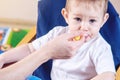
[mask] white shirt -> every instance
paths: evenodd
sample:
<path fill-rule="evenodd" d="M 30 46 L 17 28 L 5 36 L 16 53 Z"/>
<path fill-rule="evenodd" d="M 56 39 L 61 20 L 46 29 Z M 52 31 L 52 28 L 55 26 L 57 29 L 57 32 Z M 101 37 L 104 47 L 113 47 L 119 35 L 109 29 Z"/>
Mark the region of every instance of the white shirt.
<path fill-rule="evenodd" d="M 111 54 L 111 49 L 108 43 L 104 40 L 100 34 L 98 34 L 98 36 L 84 44 L 83 46 L 78 49 L 80 50 L 78 50 L 76 55 L 70 59 L 65 59 L 53 60 L 53 64 L 51 74 L 51 79 L 54 80 L 88 80 L 92 78 L 98 74 L 100 74 L 107 71 L 115 72 L 114 64 L 113 59 L 112 52 Z M 66 32 L 68 31 L 68 28 L 66 27 L 56 27 L 52 30 L 46 35 L 32 42 L 33 45 L 36 50 L 40 48 L 40 46 L 44 44 L 48 41 L 56 36 Z"/>

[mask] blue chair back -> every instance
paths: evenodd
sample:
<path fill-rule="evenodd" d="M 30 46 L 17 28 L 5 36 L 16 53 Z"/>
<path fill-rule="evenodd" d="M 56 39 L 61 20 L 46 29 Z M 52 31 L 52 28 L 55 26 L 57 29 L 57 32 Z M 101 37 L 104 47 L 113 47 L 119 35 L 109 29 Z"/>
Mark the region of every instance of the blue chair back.
<path fill-rule="evenodd" d="M 117 71 L 117 69 L 120 65 L 120 39 L 119 41 L 120 37 L 120 19 L 118 14 L 111 3 L 109 1 L 108 10 L 109 15 L 110 15 L 108 20 L 105 24 L 101 29 L 100 32 L 105 40 L 111 45 L 111 49 L 113 54 L 114 61 L 116 69 Z"/>
<path fill-rule="evenodd" d="M 66 0 L 42 0 L 38 2 L 38 14 L 37 31 L 37 38 L 45 34 L 54 27 L 60 25 L 65 26 L 67 25 L 64 19 L 61 14 L 61 9 L 65 6 Z M 120 39 L 119 41 L 120 37 L 120 19 L 118 14 L 111 3 L 109 1 L 108 8 L 108 12 L 110 15 L 109 19 L 108 20 L 105 24 L 101 29 L 100 32 L 104 38 L 111 46 L 112 51 L 114 59 L 116 70 L 120 64 Z M 34 75 L 41 78 L 43 80 L 51 80 L 50 78 L 50 74 L 52 66 L 52 60 L 49 60 L 49 61 L 45 63 L 36 70 L 33 74 Z"/>

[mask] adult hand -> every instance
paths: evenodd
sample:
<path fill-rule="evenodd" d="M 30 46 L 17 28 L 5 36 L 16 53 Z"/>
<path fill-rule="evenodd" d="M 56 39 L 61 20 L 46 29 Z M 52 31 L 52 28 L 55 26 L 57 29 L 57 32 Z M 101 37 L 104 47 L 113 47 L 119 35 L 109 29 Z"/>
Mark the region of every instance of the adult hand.
<path fill-rule="evenodd" d="M 46 45 L 42 46 L 42 50 L 47 51 L 48 51 L 48 55 L 50 56 L 50 59 L 64 59 L 72 57 L 74 55 L 75 55 L 76 50 L 79 48 L 80 48 L 80 47 L 85 41 L 85 37 L 83 37 L 78 41 L 73 41 L 73 39 L 76 35 L 77 36 L 81 34 L 81 32 L 75 32 L 73 33 L 65 33 L 61 35 L 56 37 L 47 43 Z"/>

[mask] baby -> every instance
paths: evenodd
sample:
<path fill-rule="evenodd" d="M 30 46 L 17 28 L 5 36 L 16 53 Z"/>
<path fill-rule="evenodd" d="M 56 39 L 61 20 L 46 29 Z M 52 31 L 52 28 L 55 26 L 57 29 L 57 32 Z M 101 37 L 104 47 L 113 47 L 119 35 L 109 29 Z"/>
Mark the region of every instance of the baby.
<path fill-rule="evenodd" d="M 108 4 L 108 0 L 67 0 L 65 8 L 62 9 L 62 14 L 68 25 L 69 26 L 64 27 L 62 26 L 58 26 L 53 29 L 47 34 L 39 38 L 32 42 L 33 50 L 38 50 L 41 46 L 45 44 L 50 40 L 51 40 L 57 36 L 58 36 L 65 33 L 73 33 L 80 32 L 79 36 L 73 37 L 71 40 L 75 42 L 81 41 L 82 42 L 83 40 L 83 43 L 76 52 L 75 56 L 69 59 L 60 59 L 58 60 L 54 59 L 53 61 L 51 75 L 51 79 L 54 80 L 96 80 L 114 80 L 115 78 L 115 70 L 114 65 L 113 58 L 110 46 L 102 37 L 99 32 L 100 29 L 107 20 L 109 16 L 108 12 L 107 14 L 106 12 Z M 62 50 L 57 52 L 61 52 L 62 55 Z M 56 47 L 56 45 L 52 45 L 55 47 Z M 62 47 L 65 48 L 65 46 Z"/>
<path fill-rule="evenodd" d="M 114 80 L 115 78 L 115 71 L 112 53 L 111 54 L 111 49 L 109 45 L 102 37 L 99 33 L 99 31 L 100 29 L 107 20 L 110 14 L 106 13 L 107 8 L 108 0 L 67 0 L 65 8 L 62 9 L 62 14 L 68 24 L 68 26 L 64 28 L 65 27 L 58 27 L 52 30 L 47 36 L 49 35 L 52 36 L 57 35 L 68 32 L 72 32 L 81 31 L 81 34 L 73 39 L 74 40 L 76 41 L 81 39 L 84 38 L 84 42 L 85 42 L 79 49 L 76 53 L 77 53 L 75 56 L 70 59 L 66 60 L 61 59 L 59 60 L 53 60 L 53 64 L 51 74 L 51 79 L 54 80 L 91 80 L 89 79 L 96 80 Z"/>

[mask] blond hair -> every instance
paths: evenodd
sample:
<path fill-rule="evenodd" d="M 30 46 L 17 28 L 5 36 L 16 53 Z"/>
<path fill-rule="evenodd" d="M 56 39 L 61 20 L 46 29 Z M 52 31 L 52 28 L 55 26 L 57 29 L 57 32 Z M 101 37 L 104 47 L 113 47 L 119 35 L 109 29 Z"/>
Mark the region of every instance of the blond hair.
<path fill-rule="evenodd" d="M 82 1 L 82 2 L 88 2 L 88 5 L 89 3 L 93 3 L 96 4 L 97 2 L 99 2 L 99 5 L 100 7 L 103 7 L 104 13 L 106 13 L 107 12 L 107 7 L 108 7 L 108 0 L 76 0 L 79 3 Z M 66 6 L 65 7 L 67 11 L 70 8 L 71 1 L 73 1 L 73 0 L 66 0 Z M 74 0 L 75 1 L 75 0 Z M 98 4 L 97 5 L 98 5 Z"/>

